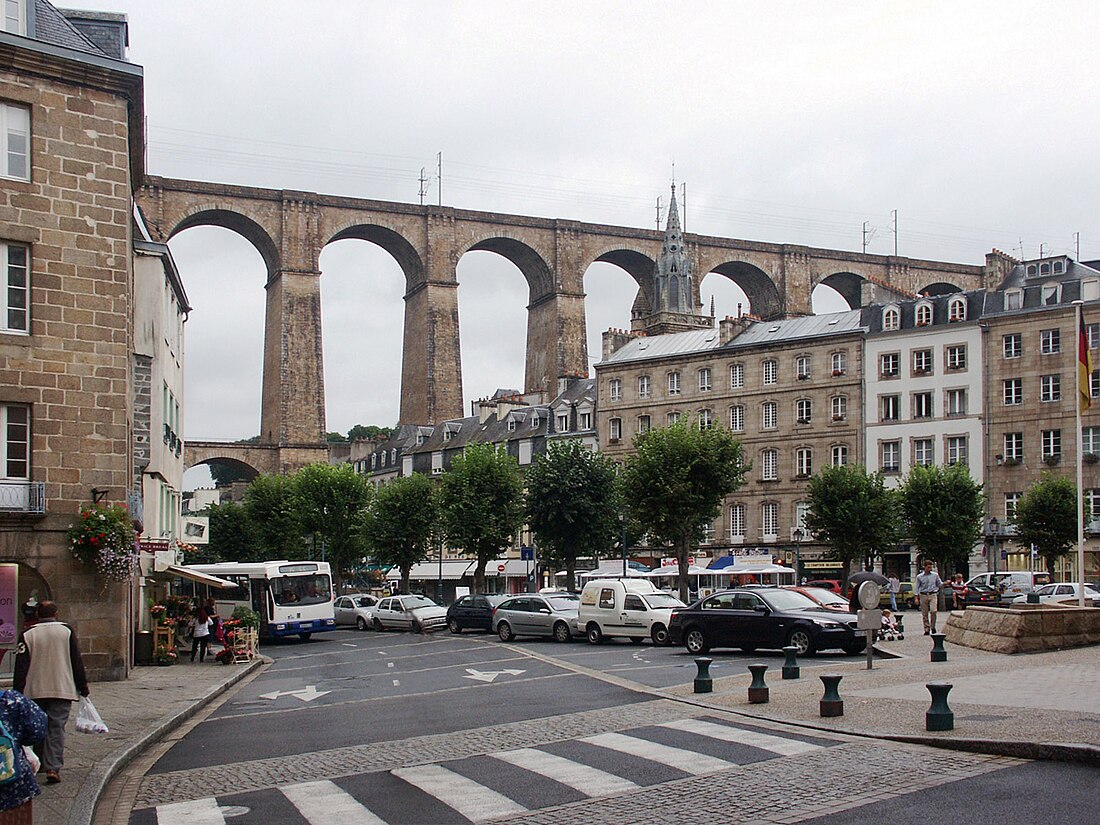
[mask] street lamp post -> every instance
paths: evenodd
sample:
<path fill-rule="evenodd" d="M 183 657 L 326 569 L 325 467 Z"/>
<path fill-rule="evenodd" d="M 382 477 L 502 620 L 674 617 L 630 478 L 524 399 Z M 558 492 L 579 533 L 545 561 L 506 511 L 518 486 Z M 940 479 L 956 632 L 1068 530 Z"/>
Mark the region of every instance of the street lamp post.
<path fill-rule="evenodd" d="M 792 534 L 792 538 L 794 542 L 795 556 L 795 563 L 796 583 L 802 581 L 801 568 L 800 545 L 804 537 L 803 529 L 797 527 Z"/>
<path fill-rule="evenodd" d="M 997 540 L 1000 528 L 1000 523 L 996 516 L 989 519 L 989 530 L 992 540 L 992 563 L 990 567 L 990 572 L 995 575 L 997 571 L 999 557 L 998 553 Z"/>
<path fill-rule="evenodd" d="M 627 551 L 626 532 L 626 514 L 620 514 L 621 538 L 621 551 L 623 571 L 623 577 L 626 578 L 628 574 L 627 569 Z"/>

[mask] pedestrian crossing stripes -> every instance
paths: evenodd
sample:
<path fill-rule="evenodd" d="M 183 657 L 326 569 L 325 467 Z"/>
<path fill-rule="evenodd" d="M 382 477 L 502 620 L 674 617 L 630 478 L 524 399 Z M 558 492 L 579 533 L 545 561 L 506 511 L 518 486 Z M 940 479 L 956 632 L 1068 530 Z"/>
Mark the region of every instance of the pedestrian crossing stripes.
<path fill-rule="evenodd" d="M 437 822 L 440 812 L 450 812 L 451 821 L 480 822 L 510 817 L 578 799 L 601 797 L 641 790 L 679 777 L 702 776 L 765 759 L 807 754 L 836 743 L 830 740 L 772 731 L 704 717 L 669 720 L 656 725 L 594 735 L 541 746 L 511 749 L 455 761 L 397 768 L 385 773 L 365 773 L 334 781 L 326 780 L 289 783 L 273 789 L 246 792 L 219 799 L 212 797 L 155 807 L 156 825 L 268 825 L 271 821 L 304 822 L 314 825 L 385 825 L 389 823 Z M 143 825 L 152 821 L 136 811 L 131 825 Z"/>

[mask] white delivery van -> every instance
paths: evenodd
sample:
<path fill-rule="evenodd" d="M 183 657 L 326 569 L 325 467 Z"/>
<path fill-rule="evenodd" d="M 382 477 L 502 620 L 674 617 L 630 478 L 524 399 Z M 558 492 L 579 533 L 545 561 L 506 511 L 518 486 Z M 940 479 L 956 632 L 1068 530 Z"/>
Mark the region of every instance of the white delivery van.
<path fill-rule="evenodd" d="M 674 609 L 686 607 L 680 599 L 656 588 L 649 580 L 636 578 L 623 579 L 601 579 L 588 581 L 582 589 L 577 625 L 591 644 L 600 644 L 605 638 L 626 637 L 636 644 L 648 637 L 660 646 L 670 644 L 668 628 L 670 615 Z"/>
<path fill-rule="evenodd" d="M 1047 572 L 1021 571 L 1003 571 L 996 573 L 985 573 L 974 576 L 966 583 L 984 585 L 996 588 L 1007 598 L 1021 593 L 1029 593 L 1042 586 L 1050 583 L 1050 577 Z"/>

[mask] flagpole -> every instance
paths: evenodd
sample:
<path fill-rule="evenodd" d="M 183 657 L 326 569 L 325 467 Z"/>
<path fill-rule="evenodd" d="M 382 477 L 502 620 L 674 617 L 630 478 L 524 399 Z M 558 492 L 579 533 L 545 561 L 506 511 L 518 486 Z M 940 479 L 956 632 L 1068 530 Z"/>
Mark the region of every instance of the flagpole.
<path fill-rule="evenodd" d="M 1087 339 L 1083 319 L 1083 300 L 1074 300 L 1077 347 L 1077 354 L 1075 368 L 1076 393 L 1075 404 L 1077 520 L 1078 531 L 1077 544 L 1077 565 L 1078 601 L 1080 607 L 1084 607 L 1085 572 L 1084 551 L 1084 509 L 1083 486 L 1083 438 L 1081 414 L 1082 407 L 1091 396 L 1090 377 L 1086 376 L 1084 389 L 1081 384 L 1083 367 L 1091 366 Z"/>

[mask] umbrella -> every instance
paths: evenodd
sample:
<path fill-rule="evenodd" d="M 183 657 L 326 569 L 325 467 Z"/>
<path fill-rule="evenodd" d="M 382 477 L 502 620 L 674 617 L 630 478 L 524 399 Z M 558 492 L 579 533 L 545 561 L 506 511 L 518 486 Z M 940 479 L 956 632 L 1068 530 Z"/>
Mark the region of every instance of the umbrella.
<path fill-rule="evenodd" d="M 865 581 L 871 581 L 880 585 L 886 585 L 890 582 L 885 576 L 873 571 L 862 571 L 852 574 L 848 579 L 848 583 L 852 585 L 857 585 Z"/>

